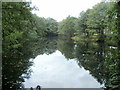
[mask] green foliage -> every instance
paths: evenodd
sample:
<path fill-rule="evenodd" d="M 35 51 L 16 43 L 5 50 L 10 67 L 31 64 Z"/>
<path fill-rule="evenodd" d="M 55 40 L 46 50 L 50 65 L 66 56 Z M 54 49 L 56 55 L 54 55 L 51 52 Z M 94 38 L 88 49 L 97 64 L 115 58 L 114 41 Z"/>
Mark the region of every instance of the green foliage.
<path fill-rule="evenodd" d="M 78 18 L 68 16 L 67 18 L 59 23 L 58 29 L 58 33 L 64 35 L 65 35 L 69 37 L 73 37 L 75 32 L 75 29 L 74 29 L 77 19 Z"/>
<path fill-rule="evenodd" d="M 6 89 L 4 88 L 10 89 L 10 86 L 13 89 L 18 86 L 21 85 L 21 82 L 24 81 L 22 76 L 20 76 L 24 73 L 28 78 L 29 76 L 28 69 L 32 64 L 32 63 L 28 61 L 28 55 L 22 51 L 22 49 L 24 45 L 24 43 L 30 39 L 30 35 L 29 33 L 32 29 L 33 24 L 32 23 L 32 15 L 30 11 L 32 10 L 29 3 L 24 3 L 14 2 L 16 3 L 8 2 L 3 2 L 2 5 L 2 29 L 3 35 L 2 48 L 2 56 L 3 62 L 2 60 L 3 70 L 3 88 Z M 25 59 L 23 58 L 24 54 L 26 56 Z"/>
<path fill-rule="evenodd" d="M 81 12 L 76 24 L 75 28 L 76 30 L 76 36 L 82 35 L 86 33 L 87 35 L 88 33 L 87 29 L 86 31 L 87 27 L 86 22 L 87 22 L 88 14 L 90 11 L 90 9 L 89 9 L 85 12 Z"/>
<path fill-rule="evenodd" d="M 110 40 L 114 41 L 115 37 L 117 37 L 117 32 L 119 31 L 115 30 L 116 24 L 116 10 L 114 9 L 115 3 L 113 2 L 102 2 L 97 4 L 91 9 L 89 9 L 85 12 L 81 12 L 79 17 L 77 21 L 77 24 L 75 25 L 76 27 L 75 26 L 76 34 L 75 33 L 76 37 L 84 39 L 88 38 L 92 40 L 93 41 L 103 42 L 104 41 Z M 74 39 L 75 41 L 75 38 Z"/>
<path fill-rule="evenodd" d="M 61 22 L 59 23 L 59 27 L 58 31 L 60 35 L 61 34 L 71 37 L 77 44 L 76 40 L 77 41 L 82 44 L 78 45 L 77 52 L 73 52 L 77 54 L 78 54 L 77 57 L 79 61 L 80 59 L 80 65 L 84 66 L 85 69 L 90 70 L 90 71 L 94 77 L 95 76 L 100 83 L 105 83 L 105 86 L 108 88 L 115 90 L 119 89 L 120 85 L 119 83 L 120 81 L 119 76 L 120 78 L 120 71 L 119 73 L 120 67 L 120 25 L 120 1 L 116 2 L 102 2 L 97 4 L 91 9 L 86 10 L 86 12 L 81 12 L 79 18 L 77 19 L 71 19 L 71 17 L 68 17 Z M 65 51 L 65 48 L 66 44 L 62 42 L 60 44 L 61 48 L 60 51 L 68 58 L 69 55 L 67 54 L 70 52 L 67 53 L 68 50 Z M 89 48 L 90 43 L 94 41 L 98 41 L 98 46 L 95 48 L 93 44 L 93 48 Z M 105 44 L 106 44 L 114 49 L 115 49 L 115 51 L 108 48 L 107 46 L 108 52 L 105 51 Z M 96 67 L 101 71 L 99 73 L 95 72 L 98 70 L 95 70 L 95 66 Z M 108 73 L 107 71 L 102 71 L 103 70 L 101 69 L 106 70 L 108 69 Z M 105 74 L 104 76 L 105 73 L 108 74 L 108 78 Z M 103 63 L 100 65 L 101 61 Z M 96 76 L 99 75 L 100 77 L 98 77 Z M 76 50 L 71 50 L 74 51 Z M 102 79 L 100 78 L 101 77 L 102 77 Z M 102 44 L 103 42 L 103 46 Z"/>
<path fill-rule="evenodd" d="M 34 24 L 34 30 L 35 30 L 38 37 L 42 37 L 46 35 L 46 29 L 47 31 L 46 24 L 46 19 L 44 18 L 39 17 L 35 14 L 33 14 L 33 18 L 35 19 Z"/>
<path fill-rule="evenodd" d="M 46 20 L 46 24 L 47 30 L 46 31 L 47 35 L 57 35 L 58 29 L 58 25 L 57 21 L 52 18 L 47 18 Z"/>
<path fill-rule="evenodd" d="M 120 6 L 115 2 L 102 2 L 97 4 L 91 9 L 86 10 L 85 12 L 81 12 L 79 17 L 77 18 L 69 16 L 65 19 L 58 23 L 57 21 L 52 18 L 46 18 L 48 19 L 43 18 L 31 13 L 32 8 L 30 7 L 30 3 L 20 2 L 13 3 L 9 2 L 3 2 L 2 5 L 2 17 L 3 41 L 2 45 L 3 49 L 2 53 L 3 63 L 3 87 L 5 87 L 10 88 L 11 86 L 15 88 L 19 86 L 24 81 L 24 77 L 29 77 L 30 75 L 29 67 L 33 64 L 29 60 L 30 58 L 34 58 L 36 55 L 41 54 L 45 54 L 43 53 L 49 54 L 53 53 L 57 48 L 67 59 L 71 59 L 75 58 L 78 60 L 78 64 L 83 67 L 87 70 L 89 70 L 92 75 L 102 84 L 105 83 L 106 87 L 110 87 L 112 89 L 119 89 L 120 83 L 119 85 L 120 79 L 119 80 L 120 74 L 120 39 Z M 66 37 L 67 35 L 67 39 L 63 39 L 51 41 L 51 39 L 47 39 L 44 37 L 51 36 L 57 36 L 58 34 L 62 35 Z M 92 41 L 98 41 L 96 42 L 92 43 L 94 42 Z M 75 44 L 74 42 L 76 42 L 76 46 Z M 16 75 L 13 74 L 16 73 Z M 58 43 L 58 48 L 57 46 Z"/>
<path fill-rule="evenodd" d="M 52 36 L 57 35 L 58 25 L 57 21 L 52 18 L 47 18 L 47 19 L 39 17 L 38 16 L 34 14 L 33 16 L 35 20 L 34 21 L 34 30 L 35 30 L 38 37 Z"/>
<path fill-rule="evenodd" d="M 32 17 L 31 19 L 32 15 L 31 12 L 30 12 L 32 8 L 29 7 L 29 3 L 9 3 L 11 2 L 7 3 L 9 2 L 5 3 L 6 2 L 2 3 L 2 19 L 3 27 L 2 25 L 3 31 L 3 52 L 4 54 L 4 49 L 6 49 L 8 47 L 12 47 L 13 44 L 13 46 L 15 45 L 15 49 L 16 48 L 24 43 L 27 39 L 28 38 L 30 37 L 29 33 L 32 28 L 32 26 L 33 26 L 31 22 L 32 22 Z M 19 44 L 17 45 L 14 44 Z M 23 39 L 25 40 L 22 40 Z"/>
<path fill-rule="evenodd" d="M 27 80 L 30 76 L 32 71 L 30 68 L 31 65 L 33 65 L 33 58 L 34 58 L 38 55 L 46 53 L 46 54 L 50 54 L 56 51 L 57 45 L 56 47 L 57 43 L 55 38 L 54 40 L 50 38 L 38 38 L 38 40 L 28 41 L 23 44 L 24 45 L 18 48 L 11 49 L 11 52 L 6 52 L 8 53 L 3 54 L 3 66 L 2 64 L 3 70 L 2 68 L 3 74 L 2 72 L 3 76 L 2 78 L 3 80 L 3 84 L 2 82 L 3 89 L 15 90 L 18 86 L 19 88 L 25 80 L 25 77 Z"/>
<path fill-rule="evenodd" d="M 92 39 L 95 40 L 104 41 L 105 37 L 105 31 L 104 31 L 107 25 L 107 16 L 106 18 L 108 5 L 107 1 L 106 3 L 104 2 L 102 2 L 96 5 L 91 9 L 89 9 L 85 12 L 81 12 L 81 13 L 78 19 L 78 24 L 76 25 L 76 29 L 77 33 L 76 31 L 78 38 L 80 35 L 82 39 L 83 37 L 83 36 L 87 38 L 91 38 L 92 41 Z M 96 35 L 97 33 L 97 37 Z"/>

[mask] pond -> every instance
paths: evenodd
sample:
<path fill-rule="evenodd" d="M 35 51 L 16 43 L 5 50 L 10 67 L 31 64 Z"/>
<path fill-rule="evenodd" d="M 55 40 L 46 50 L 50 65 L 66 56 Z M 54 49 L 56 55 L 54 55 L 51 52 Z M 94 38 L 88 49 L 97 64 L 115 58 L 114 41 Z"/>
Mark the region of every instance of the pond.
<path fill-rule="evenodd" d="M 109 81 L 110 77 L 110 72 L 106 66 L 110 63 L 105 62 L 118 54 L 116 52 L 117 48 L 112 46 L 105 43 L 101 43 L 95 42 L 86 41 L 74 42 L 74 41 L 70 39 L 54 37 L 55 38 L 39 38 L 38 40 L 34 40 L 30 42 L 26 42 L 26 44 L 22 47 L 16 50 L 11 50 L 11 53 L 2 58 L 4 59 L 3 64 L 3 78 L 4 87 L 13 88 L 20 87 L 18 86 L 24 85 L 25 88 L 35 87 L 39 85 L 43 88 L 100 88 L 104 86 L 106 86 Z"/>
<path fill-rule="evenodd" d="M 45 53 L 39 54 L 33 60 L 33 65 L 31 68 L 32 72 L 30 78 L 26 80 L 24 84 L 26 88 L 33 86 L 31 87 L 36 87 L 34 86 L 39 85 L 43 87 L 44 88 L 99 88 L 103 86 L 103 83 L 100 84 L 96 78 L 92 74 L 91 76 L 91 71 L 88 71 L 90 70 L 85 68 L 88 67 L 93 69 L 93 70 L 98 68 L 99 69 L 99 62 L 103 63 L 101 62 L 104 60 L 99 60 L 103 58 L 102 55 L 101 51 L 99 51 L 104 48 L 102 47 L 97 47 L 96 42 L 94 46 L 90 45 L 92 44 L 87 42 L 81 42 L 83 43 L 79 44 L 78 45 L 73 42 L 73 40 L 69 39 L 61 38 L 63 39 L 49 38 L 50 39 L 46 39 L 41 42 L 43 44 L 42 49 L 44 48 L 45 49 L 41 51 Z M 88 59 L 89 57 L 88 62 L 83 62 L 83 64 L 84 66 L 84 63 L 89 63 L 85 65 L 85 67 L 81 65 L 80 62 L 81 60 L 81 64 L 84 57 L 85 59 L 84 61 Z M 97 49 L 95 52 L 88 50 L 91 48 L 92 50 L 92 46 L 93 47 Z M 96 75 L 104 72 L 100 72 L 98 70 Z M 82 55 L 82 59 L 81 57 L 79 61 L 78 59 L 80 55 L 80 58 Z M 88 51 L 88 55 L 85 56 L 85 52 L 86 54 Z M 96 55 L 97 56 L 93 55 L 96 51 Z M 81 48 L 82 52 L 80 52 L 79 48 L 80 50 Z M 87 51 L 84 49 L 88 49 Z M 89 46 L 87 45 L 88 43 L 89 45 Z M 98 50 L 99 48 L 101 49 L 99 50 Z M 84 50 L 82 50 L 83 48 Z M 97 63 L 98 65 L 96 65 Z M 40 49 L 40 46 L 39 47 Z M 100 54 L 97 54 L 98 53 Z M 96 59 L 98 60 L 95 60 Z"/>
<path fill-rule="evenodd" d="M 93 76 L 90 75 L 89 71 L 84 69 L 84 67 L 79 67 L 77 60 L 73 59 L 66 59 L 64 55 L 58 50 L 55 51 L 55 52 L 49 55 L 45 54 L 41 55 L 38 55 L 33 61 L 34 63 L 32 67 L 30 68 L 34 71 L 33 72 L 30 78 L 31 79 L 26 80 L 25 84 L 24 82 L 26 88 L 32 87 L 30 86 L 35 87 L 36 85 L 40 85 L 43 88 L 100 88 L 101 86 L 96 80 Z"/>

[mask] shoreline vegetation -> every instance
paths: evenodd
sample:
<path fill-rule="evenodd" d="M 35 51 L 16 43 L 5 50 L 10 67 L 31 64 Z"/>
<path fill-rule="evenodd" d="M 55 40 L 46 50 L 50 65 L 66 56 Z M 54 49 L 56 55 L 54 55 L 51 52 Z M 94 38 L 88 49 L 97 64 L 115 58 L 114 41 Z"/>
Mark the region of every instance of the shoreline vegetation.
<path fill-rule="evenodd" d="M 116 90 L 120 89 L 120 37 L 120 1 L 118 2 L 102 2 L 97 4 L 91 9 L 86 10 L 81 12 L 78 18 L 76 17 L 69 16 L 65 19 L 60 22 L 58 22 L 52 18 L 47 18 L 39 17 L 35 14 L 32 14 L 30 11 L 36 9 L 31 7 L 30 8 L 30 3 L 25 2 L 19 3 L 21 2 L 3 2 L 2 5 L 2 28 L 3 36 L 2 34 L 3 39 L 2 43 L 3 73 L 3 77 L 2 75 L 3 81 L 3 88 L 11 88 L 11 84 L 14 88 L 19 86 L 23 80 L 24 77 L 29 78 L 30 75 L 28 73 L 32 71 L 28 71 L 29 67 L 33 64 L 29 60 L 30 56 L 34 58 L 36 54 L 33 54 L 33 51 L 30 49 L 29 51 L 28 47 L 25 47 L 26 43 L 29 44 L 29 42 L 34 41 L 40 41 L 37 39 L 43 39 L 49 37 L 57 37 L 55 38 L 62 37 L 62 36 L 72 40 L 76 43 L 78 44 L 82 42 L 95 42 L 99 44 L 102 43 L 106 44 L 113 49 L 114 55 L 113 57 L 110 56 L 109 58 L 104 61 L 106 66 L 106 67 L 110 73 L 110 77 L 108 81 L 106 82 L 105 83 L 105 87 L 109 89 L 110 90 Z M 17 76 L 14 76 L 10 78 L 8 78 L 7 73 L 12 72 L 12 71 L 16 73 Z M 18 62 L 8 68 L 11 68 L 10 72 L 9 70 L 7 71 L 8 65 L 9 67 L 10 62 L 14 62 L 17 58 Z M 9 82 L 13 77 L 15 81 L 7 84 L 5 83 Z M 13 68 L 22 69 L 22 71 L 15 71 L 15 69 Z M 21 76 L 24 72 L 25 74 L 26 75 L 22 76 Z M 24 55 L 25 59 L 22 58 Z M 26 48 L 26 51 L 23 50 Z M 21 64 L 21 63 L 25 63 L 26 64 Z M 15 83 L 19 83 L 20 84 L 15 84 Z M 29 54 L 27 52 L 28 49 Z"/>

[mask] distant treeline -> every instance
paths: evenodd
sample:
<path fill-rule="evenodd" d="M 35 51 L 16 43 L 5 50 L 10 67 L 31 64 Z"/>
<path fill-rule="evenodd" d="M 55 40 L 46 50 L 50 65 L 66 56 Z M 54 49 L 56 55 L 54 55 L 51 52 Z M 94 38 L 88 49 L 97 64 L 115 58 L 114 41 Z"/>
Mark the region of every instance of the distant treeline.
<path fill-rule="evenodd" d="M 52 18 L 48 18 L 46 19 L 42 17 L 39 17 L 35 14 L 31 14 L 31 10 L 35 9 L 30 7 L 30 3 L 24 3 L 26 2 L 20 3 L 11 3 L 9 2 L 5 3 L 5 1 L 2 5 L 2 12 L 3 32 L 3 37 L 5 44 L 10 44 L 6 46 L 14 45 L 11 47 L 19 47 L 21 43 L 25 42 L 26 40 L 38 38 L 38 37 L 55 36 L 59 34 L 61 35 L 65 35 L 66 37 L 74 39 L 75 41 L 84 40 L 100 41 L 101 42 L 109 40 L 109 42 L 114 42 L 115 39 L 120 39 L 118 34 L 120 33 L 119 28 L 120 30 L 120 27 L 118 27 L 120 22 L 120 18 L 118 18 L 120 14 L 120 8 L 117 2 L 102 2 L 97 4 L 91 9 L 86 10 L 81 12 L 78 18 L 70 16 L 60 22 L 58 22 Z M 11 43 L 6 43 L 9 42 Z"/>
<path fill-rule="evenodd" d="M 62 34 L 68 37 L 72 37 L 75 41 L 86 40 L 102 42 L 109 40 L 109 42 L 114 43 L 115 39 L 120 40 L 120 38 L 118 37 L 120 34 L 120 26 L 119 28 L 120 22 L 120 7 L 118 3 L 116 2 L 101 2 L 92 7 L 92 9 L 87 9 L 89 10 L 83 11 L 81 12 L 78 18 L 70 16 L 69 16 L 65 19 L 63 21 L 59 22 L 58 33 L 61 34 Z"/>
<path fill-rule="evenodd" d="M 119 63 L 120 57 L 120 7 L 120 3 L 116 2 L 102 2 L 97 4 L 91 9 L 81 12 L 78 18 L 76 17 L 69 16 L 65 19 L 60 22 L 58 22 L 52 18 L 43 18 L 31 13 L 32 10 L 36 8 L 30 8 L 30 3 L 24 2 L 3 2 L 2 5 L 2 30 L 3 34 L 2 36 L 3 40 L 2 43 L 2 47 L 3 69 L 3 77 L 2 75 L 3 81 L 3 87 L 8 87 L 10 88 L 11 86 L 16 87 L 16 83 L 24 81 L 22 76 L 21 76 L 23 73 L 28 73 L 28 68 L 32 65 L 30 61 L 29 63 L 30 56 L 35 57 L 32 48 L 28 47 L 27 48 L 26 44 L 29 46 L 29 42 L 36 41 L 40 41 L 37 39 L 44 39 L 44 37 L 61 35 L 73 40 L 76 42 L 83 42 L 87 41 L 91 42 L 93 41 L 102 43 L 106 43 L 110 46 L 117 48 L 117 50 L 115 49 L 116 56 L 114 53 L 114 58 L 112 57 L 108 57 L 110 58 L 106 60 L 107 66 L 106 65 L 107 68 L 110 72 L 111 78 L 108 84 L 108 86 L 115 88 L 119 88 L 117 90 L 119 90 L 120 84 L 117 82 L 120 82 L 120 61 Z M 7 76 L 8 73 L 15 73 L 16 75 L 17 76 L 12 76 L 12 75 Z M 14 77 L 14 81 L 12 83 L 11 81 Z M 48 46 L 43 50 L 44 51 L 46 50 Z M 54 51 L 50 50 L 51 51 L 47 53 L 49 53 Z M 41 47 L 43 43 L 40 43 Z M 15 64 L 11 64 L 12 61 Z M 30 75 L 26 74 L 26 77 Z M 110 51 L 108 54 L 111 55 Z M 116 90 L 117 89 L 110 89 L 112 90 Z M 35 46 L 39 44 L 37 44 L 33 45 Z M 12 70 L 8 70 L 8 68 L 10 69 Z"/>

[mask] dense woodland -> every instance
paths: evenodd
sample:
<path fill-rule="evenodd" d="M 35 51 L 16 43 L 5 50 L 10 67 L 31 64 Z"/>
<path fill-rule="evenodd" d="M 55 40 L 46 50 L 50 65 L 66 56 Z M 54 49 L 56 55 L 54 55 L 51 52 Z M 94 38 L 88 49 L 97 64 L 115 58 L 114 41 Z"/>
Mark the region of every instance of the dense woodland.
<path fill-rule="evenodd" d="M 24 78 L 29 78 L 30 74 L 30 72 L 29 68 L 32 64 L 32 62 L 28 60 L 31 58 L 35 58 L 38 54 L 44 54 L 42 53 L 50 54 L 55 51 L 56 48 L 62 52 L 68 59 L 72 59 L 76 57 L 78 58 L 79 64 L 80 65 L 84 66 L 85 69 L 89 70 L 92 74 L 92 75 L 96 77 L 101 84 L 104 83 L 106 87 L 114 90 L 116 89 L 120 89 L 120 34 L 120 4 L 117 2 L 102 2 L 97 4 L 92 8 L 87 10 L 80 13 L 79 17 L 75 17 L 69 16 L 65 19 L 59 22 L 58 22 L 52 18 L 47 18 L 39 17 L 35 14 L 32 14 L 31 11 L 36 9 L 31 7 L 30 8 L 30 3 L 26 3 L 24 2 L 22 3 L 18 2 L 14 3 L 8 2 L 3 2 L 2 5 L 2 23 L 3 41 L 2 45 L 3 51 L 2 49 L 3 67 L 3 87 L 14 88 L 18 87 L 24 80 Z M 61 40 L 52 42 L 48 41 L 50 42 L 45 43 L 47 37 L 61 38 Z M 92 68 L 92 66 L 91 62 L 97 63 L 95 64 L 102 67 L 99 68 L 100 72 L 98 73 L 93 73 L 97 71 L 97 69 L 94 69 L 94 64 Z M 103 56 L 106 57 L 103 61 L 96 61 L 96 57 L 100 58 L 101 60 Z M 105 47 L 110 47 L 111 49 L 107 53 Z M 66 37 L 64 38 L 68 40 L 66 42 L 62 41 L 62 37 Z M 14 76 L 9 74 L 9 75 L 6 73 L 17 73 Z M 102 76 L 103 80 L 98 77 L 97 75 Z M 75 50 L 74 48 L 76 43 L 77 46 Z M 109 74 L 106 80 L 106 74 Z M 86 54 L 87 58 L 83 58 Z M 88 67 L 85 66 L 86 62 Z M 98 64 L 100 63 L 104 63 L 104 67 L 103 64 Z M 106 72 L 101 71 L 104 69 Z M 72 43 L 68 42 L 72 40 Z M 90 49 L 89 46 L 93 46 Z M 99 53 L 98 50 L 102 50 Z M 11 83 L 11 79 L 13 80 Z M 49 45 L 46 44 L 49 43 Z M 38 44 L 35 43 L 37 42 Z"/>

